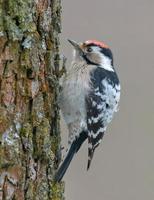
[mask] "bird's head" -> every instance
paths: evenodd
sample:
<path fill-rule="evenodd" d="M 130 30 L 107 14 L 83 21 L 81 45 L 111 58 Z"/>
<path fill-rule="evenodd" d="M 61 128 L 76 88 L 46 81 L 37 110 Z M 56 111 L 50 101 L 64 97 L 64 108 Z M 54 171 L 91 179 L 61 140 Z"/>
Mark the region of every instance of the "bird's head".
<path fill-rule="evenodd" d="M 87 41 L 82 43 L 78 43 L 72 40 L 67 40 L 73 45 L 74 49 L 74 56 L 75 62 L 84 62 L 91 65 L 95 65 L 103 68 L 109 71 L 114 71 L 113 66 L 113 56 L 111 51 L 108 46 L 103 43 L 96 40 L 87 40 Z"/>

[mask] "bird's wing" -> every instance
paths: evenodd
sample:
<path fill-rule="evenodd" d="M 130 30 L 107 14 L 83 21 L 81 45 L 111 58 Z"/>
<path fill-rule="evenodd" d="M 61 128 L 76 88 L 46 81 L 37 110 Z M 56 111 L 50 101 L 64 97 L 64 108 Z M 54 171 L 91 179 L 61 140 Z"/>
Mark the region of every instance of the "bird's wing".
<path fill-rule="evenodd" d="M 103 122 L 103 115 L 106 104 L 105 100 L 103 96 L 103 87 L 104 86 L 100 85 L 99 86 L 92 89 L 88 95 L 88 98 L 86 98 L 87 114 L 87 120 L 88 138 L 88 162 L 87 169 L 89 169 L 93 156 L 95 149 L 100 143 L 104 134 L 105 128 Z"/>
<path fill-rule="evenodd" d="M 105 132 L 108 124 L 111 122 L 114 112 L 116 112 L 118 104 L 120 97 L 120 86 L 118 78 L 115 72 L 109 72 L 104 70 L 100 68 L 97 68 L 91 75 L 91 89 L 86 99 L 87 113 L 87 118 L 88 140 L 89 145 L 88 150 L 88 156 L 89 156 L 87 169 L 89 169 L 93 156 L 95 149 L 100 143 Z"/>

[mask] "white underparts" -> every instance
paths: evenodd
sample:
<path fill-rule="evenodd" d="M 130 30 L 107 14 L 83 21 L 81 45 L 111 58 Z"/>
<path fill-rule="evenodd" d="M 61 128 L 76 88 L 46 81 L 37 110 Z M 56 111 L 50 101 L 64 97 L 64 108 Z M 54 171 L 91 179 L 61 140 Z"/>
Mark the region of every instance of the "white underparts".
<path fill-rule="evenodd" d="M 62 87 L 63 87 L 60 97 L 59 102 L 60 100 L 60 107 L 66 123 L 68 125 L 69 131 L 69 144 L 73 141 L 75 137 L 78 137 L 79 133 L 82 131 L 87 129 L 86 112 L 85 97 L 88 93 L 90 89 L 90 73 L 96 66 L 90 65 L 92 66 L 84 66 L 83 62 L 79 63 L 74 63 L 68 71 L 66 76 L 63 81 Z"/>

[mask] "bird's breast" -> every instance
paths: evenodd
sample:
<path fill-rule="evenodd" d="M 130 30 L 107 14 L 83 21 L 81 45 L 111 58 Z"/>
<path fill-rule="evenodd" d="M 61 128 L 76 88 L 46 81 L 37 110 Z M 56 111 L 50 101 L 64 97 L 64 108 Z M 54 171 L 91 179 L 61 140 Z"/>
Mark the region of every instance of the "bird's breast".
<path fill-rule="evenodd" d="M 90 89 L 90 73 L 92 69 L 92 67 L 88 67 L 84 66 L 83 67 L 77 70 L 78 69 L 73 69 L 77 71 L 70 71 L 64 79 L 62 85 L 62 90 L 60 96 L 60 107 L 64 116 L 66 123 L 70 123 L 76 120 L 85 121 L 86 121 L 86 113 L 85 98 L 88 93 Z"/>

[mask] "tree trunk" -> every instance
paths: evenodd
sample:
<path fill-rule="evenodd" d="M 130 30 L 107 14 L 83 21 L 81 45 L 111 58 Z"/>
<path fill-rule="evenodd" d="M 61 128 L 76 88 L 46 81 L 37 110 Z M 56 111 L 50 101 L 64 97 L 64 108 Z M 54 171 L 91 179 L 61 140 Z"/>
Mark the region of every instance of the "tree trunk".
<path fill-rule="evenodd" d="M 59 145 L 60 141 L 59 122 L 59 110 L 57 104 L 57 97 L 59 89 L 58 79 L 59 75 L 59 34 L 61 30 L 60 18 L 61 16 L 61 4 L 60 0 L 0 0 L 0 199 L 15 200 L 31 199 L 44 200 L 50 199 L 55 200 L 62 200 L 64 187 L 63 183 L 53 183 L 53 177 L 60 161 L 60 150 Z"/>

